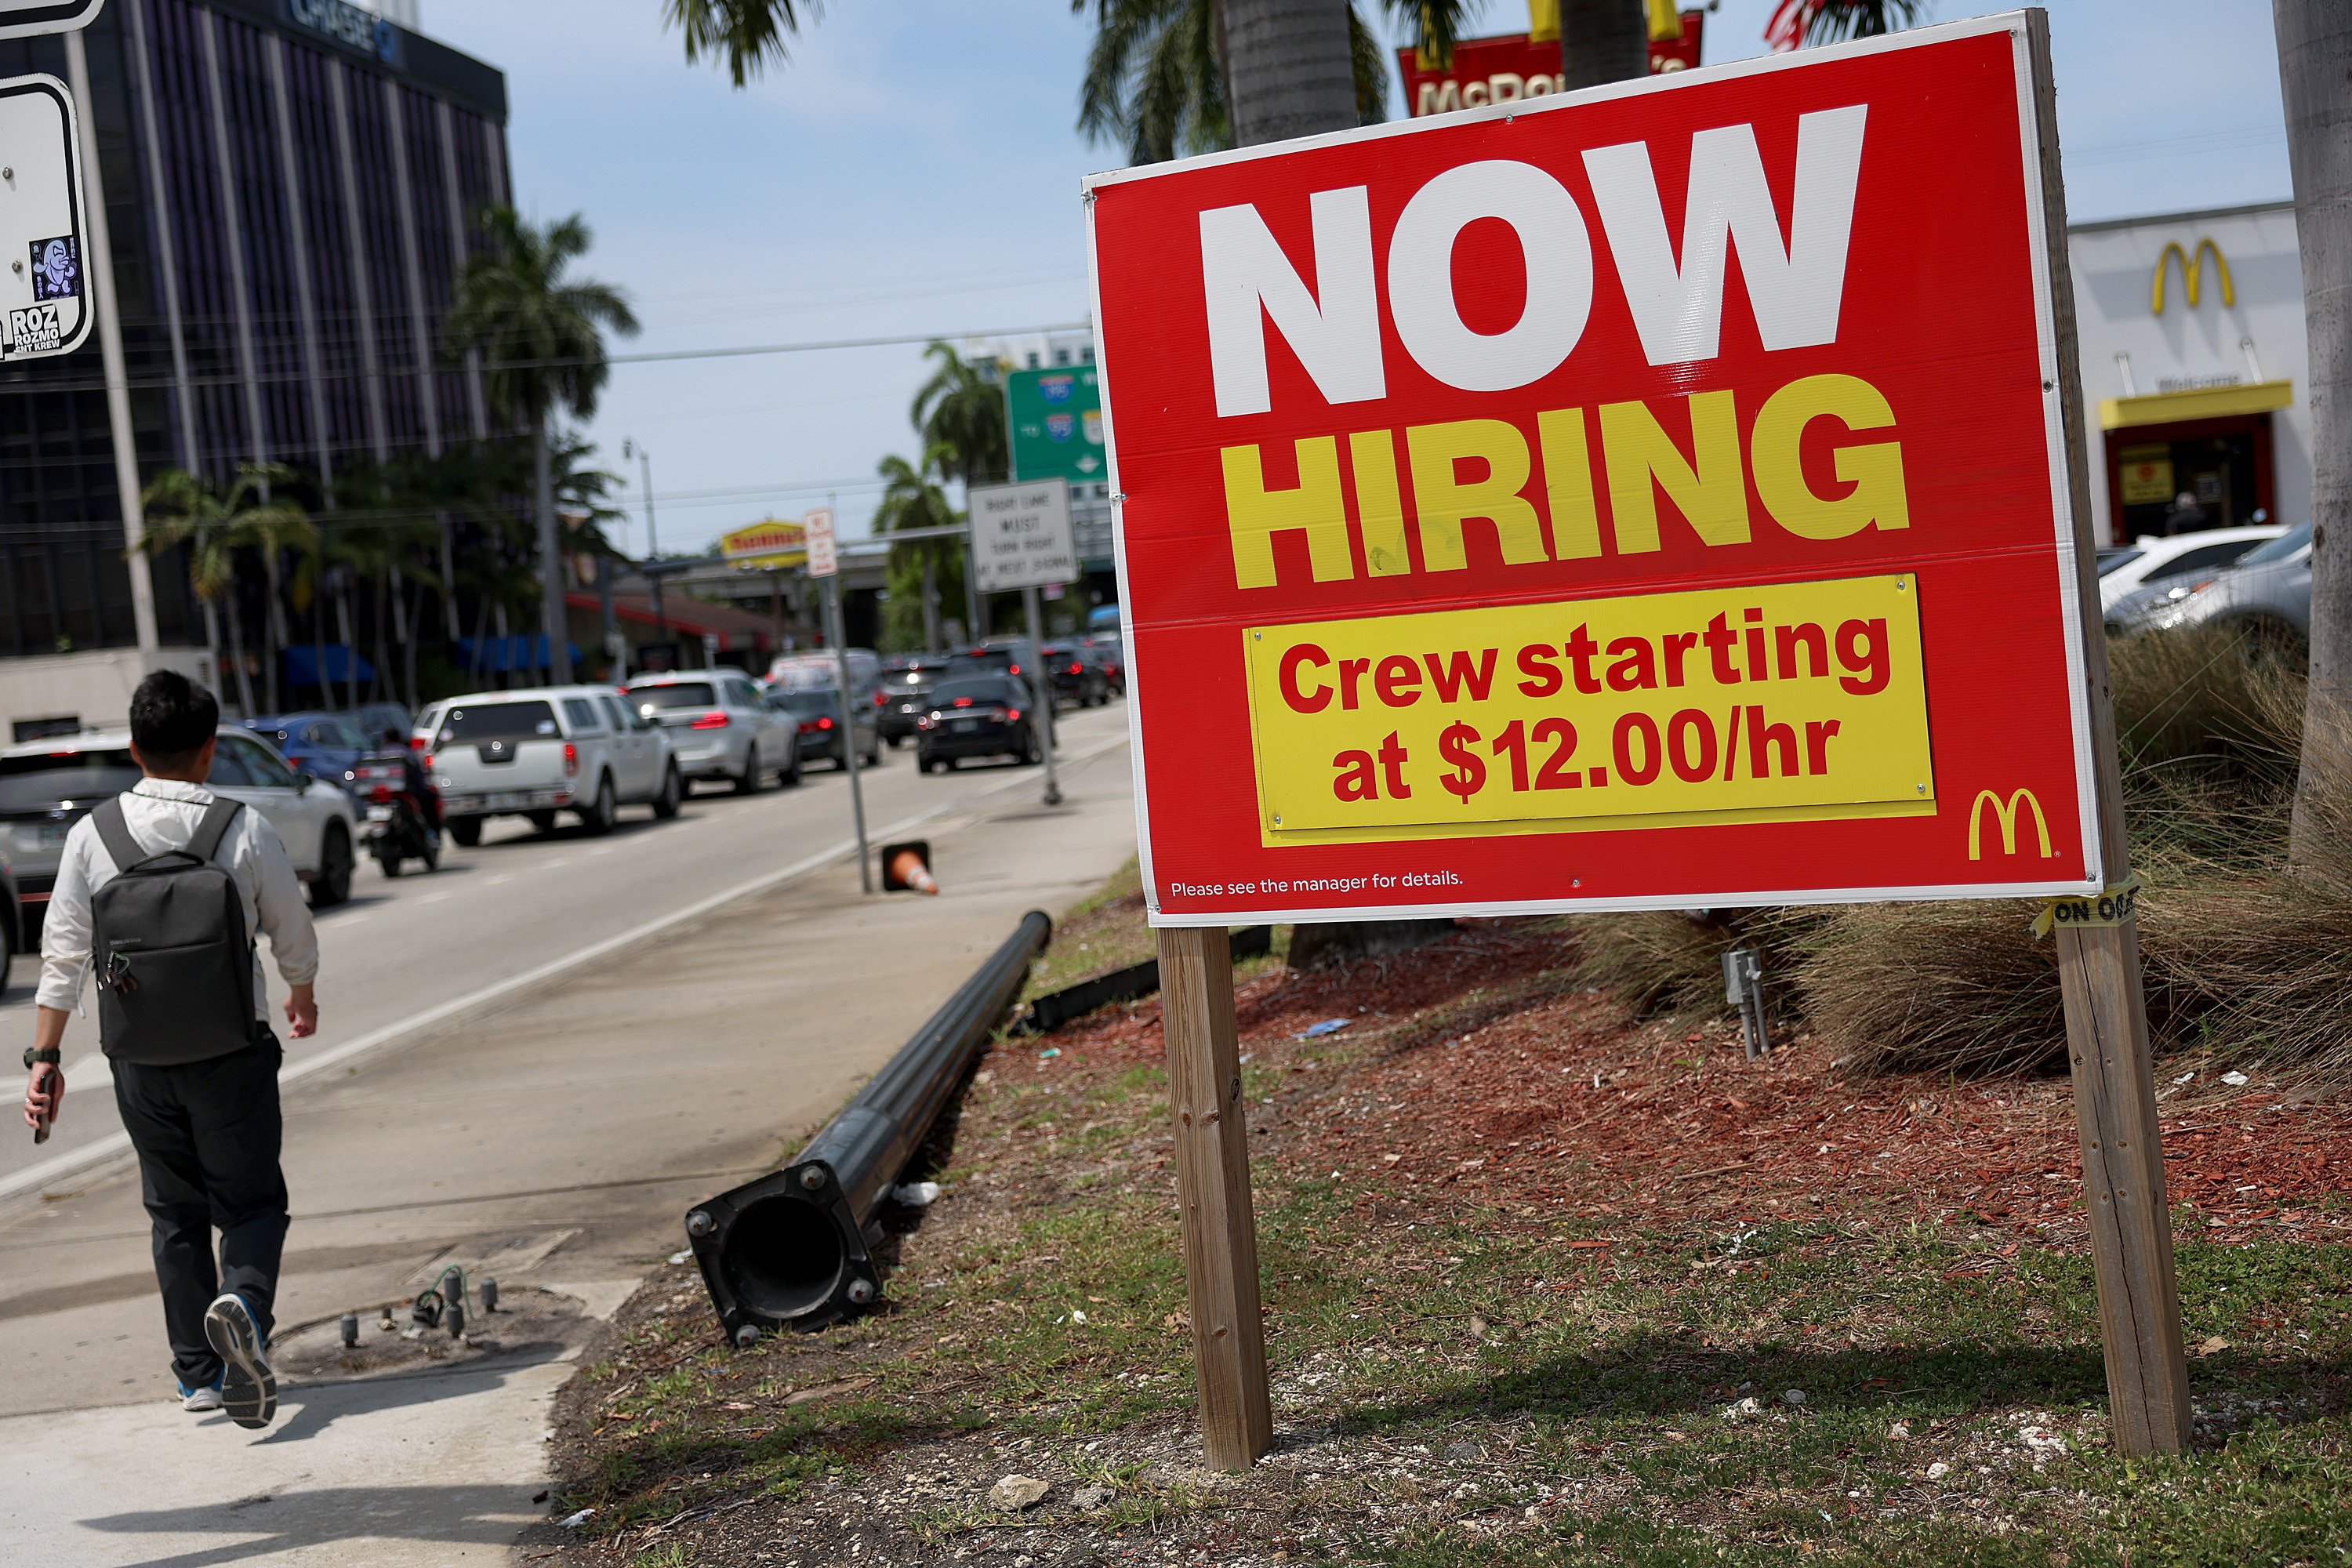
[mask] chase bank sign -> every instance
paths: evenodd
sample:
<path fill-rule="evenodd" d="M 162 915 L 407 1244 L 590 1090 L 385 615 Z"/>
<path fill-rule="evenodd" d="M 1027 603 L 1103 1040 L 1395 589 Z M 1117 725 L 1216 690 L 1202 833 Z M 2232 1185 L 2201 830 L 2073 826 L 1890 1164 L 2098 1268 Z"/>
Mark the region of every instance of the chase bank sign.
<path fill-rule="evenodd" d="M 396 69 L 404 65 L 402 31 L 388 21 L 347 0 L 283 0 L 288 18 L 296 26 L 322 35 L 339 45 L 372 57 Z"/>

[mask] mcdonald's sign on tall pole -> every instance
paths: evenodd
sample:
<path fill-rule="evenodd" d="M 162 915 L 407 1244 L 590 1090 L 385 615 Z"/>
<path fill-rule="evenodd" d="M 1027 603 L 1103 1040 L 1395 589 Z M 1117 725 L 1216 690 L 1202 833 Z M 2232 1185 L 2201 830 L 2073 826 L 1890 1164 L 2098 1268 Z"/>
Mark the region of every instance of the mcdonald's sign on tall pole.
<path fill-rule="evenodd" d="M 2094 899 L 2130 876 L 2097 592 L 2045 15 L 2035 10 L 1093 176 L 1087 184 L 1104 417 L 1125 614 L 1143 882 L 1168 973 L 1188 977 L 1167 1028 L 1188 1258 L 1201 1259 L 1192 1312 L 1213 1458 L 1245 1465 L 1266 1436 L 1262 1351 L 1227 1331 L 1257 1319 L 1244 1105 L 1230 1095 L 1233 1006 L 1221 933 L 1232 924 L 1914 899 Z M 2132 1452 L 2182 1447 L 2189 1417 L 2134 928 L 2067 924 L 2058 934 L 2118 1441 Z"/>

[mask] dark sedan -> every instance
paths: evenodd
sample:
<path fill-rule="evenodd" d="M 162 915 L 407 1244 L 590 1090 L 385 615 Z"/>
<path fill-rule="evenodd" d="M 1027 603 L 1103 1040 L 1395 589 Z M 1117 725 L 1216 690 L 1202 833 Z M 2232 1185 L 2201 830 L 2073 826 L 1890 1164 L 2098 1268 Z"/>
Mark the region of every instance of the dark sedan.
<path fill-rule="evenodd" d="M 947 659 L 901 657 L 885 659 L 875 699 L 881 739 L 894 748 L 917 733 L 918 721 L 929 708 L 930 693 L 948 674 Z"/>
<path fill-rule="evenodd" d="M 832 761 L 836 767 L 846 768 L 843 747 L 844 726 L 840 701 L 836 691 L 810 689 L 773 693 L 771 700 L 780 702 L 797 722 L 800 754 L 805 761 Z M 852 705 L 857 710 L 856 725 L 857 753 L 862 767 L 877 766 L 882 752 L 875 711 L 862 702 Z"/>
<path fill-rule="evenodd" d="M 918 763 L 927 773 L 940 765 L 952 770 L 963 758 L 1010 754 L 1018 763 L 1036 762 L 1039 752 L 1034 717 L 1034 700 L 1024 681 L 1004 676 L 964 676 L 941 682 L 931 695 L 931 707 L 918 722 Z"/>
<path fill-rule="evenodd" d="M 1107 673 L 1090 656 L 1091 650 L 1080 642 L 1066 641 L 1045 644 L 1042 649 L 1044 662 L 1060 699 L 1082 709 L 1108 703 L 1111 693 Z"/>

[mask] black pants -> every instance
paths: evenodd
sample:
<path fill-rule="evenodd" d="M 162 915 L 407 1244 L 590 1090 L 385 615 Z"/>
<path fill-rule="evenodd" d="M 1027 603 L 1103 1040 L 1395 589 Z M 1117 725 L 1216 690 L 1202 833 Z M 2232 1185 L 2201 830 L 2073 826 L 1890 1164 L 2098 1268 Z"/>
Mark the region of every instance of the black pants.
<path fill-rule="evenodd" d="M 184 1386 L 209 1385 L 223 1368 L 205 1339 L 202 1321 L 209 1303 L 225 1289 L 240 1295 L 250 1308 L 265 1340 L 272 1327 L 274 1297 L 288 1221 L 288 1194 L 279 1163 L 282 1125 L 277 1074 L 284 1055 L 273 1032 L 258 1024 L 254 1047 L 203 1062 L 169 1066 L 113 1063 L 113 1079 L 121 1119 L 141 1161 L 144 1205 L 152 1219 L 153 1253 L 175 1373 Z M 217 1270 L 211 1247 L 214 1228 L 221 1231 Z"/>

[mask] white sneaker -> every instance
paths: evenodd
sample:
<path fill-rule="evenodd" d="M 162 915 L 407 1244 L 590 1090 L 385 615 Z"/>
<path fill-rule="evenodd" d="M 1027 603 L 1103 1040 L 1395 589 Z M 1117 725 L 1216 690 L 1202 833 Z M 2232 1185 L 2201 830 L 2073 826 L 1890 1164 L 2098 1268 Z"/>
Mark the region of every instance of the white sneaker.
<path fill-rule="evenodd" d="M 208 1307 L 205 1321 L 207 1341 L 225 1363 L 219 1402 L 238 1426 L 256 1428 L 267 1426 L 275 1418 L 276 1382 L 264 1351 L 261 1334 L 247 1305 L 235 1293 L 223 1293 Z"/>
<path fill-rule="evenodd" d="M 206 1385 L 191 1390 L 183 1389 L 181 1403 L 184 1411 L 200 1414 L 216 1412 L 224 1408 L 220 1388 L 215 1385 Z"/>

